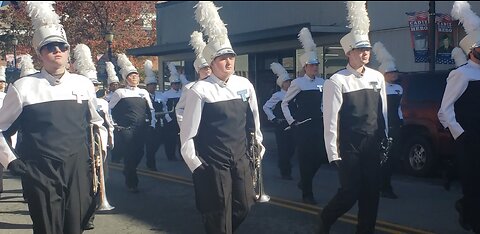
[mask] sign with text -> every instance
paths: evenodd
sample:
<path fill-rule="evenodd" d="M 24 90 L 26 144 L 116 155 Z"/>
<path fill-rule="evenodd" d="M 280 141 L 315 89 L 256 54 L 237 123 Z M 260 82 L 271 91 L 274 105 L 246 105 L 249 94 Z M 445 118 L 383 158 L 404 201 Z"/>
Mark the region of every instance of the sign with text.
<path fill-rule="evenodd" d="M 435 20 L 435 46 L 436 56 L 435 62 L 438 64 L 454 64 L 454 62 L 451 58 L 451 52 L 456 44 L 454 38 L 457 28 L 452 18 L 449 14 L 440 13 L 436 13 Z M 427 63 L 429 60 L 429 52 L 428 43 L 430 34 L 429 33 L 429 15 L 428 11 L 420 11 L 416 12 L 407 12 L 408 19 L 411 36 L 411 44 L 414 51 L 414 55 L 415 63 Z"/>

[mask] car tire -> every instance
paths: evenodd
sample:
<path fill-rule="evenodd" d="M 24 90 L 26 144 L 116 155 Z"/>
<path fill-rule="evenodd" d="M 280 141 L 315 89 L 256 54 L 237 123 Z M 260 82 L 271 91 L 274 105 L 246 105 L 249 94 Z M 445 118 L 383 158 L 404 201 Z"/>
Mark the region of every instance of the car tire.
<path fill-rule="evenodd" d="M 408 174 L 415 176 L 421 177 L 425 177 L 431 174 L 435 161 L 434 155 L 432 151 L 432 147 L 430 142 L 426 138 L 422 136 L 414 136 L 406 141 L 404 152 L 404 166 Z"/>

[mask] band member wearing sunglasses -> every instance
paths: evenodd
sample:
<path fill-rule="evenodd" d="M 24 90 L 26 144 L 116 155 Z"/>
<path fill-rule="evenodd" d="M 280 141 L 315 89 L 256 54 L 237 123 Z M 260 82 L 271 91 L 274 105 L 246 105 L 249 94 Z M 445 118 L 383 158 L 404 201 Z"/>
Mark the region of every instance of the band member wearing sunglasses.
<path fill-rule="evenodd" d="M 33 233 L 82 233 L 82 229 L 95 208 L 91 195 L 92 187 L 92 174 L 90 168 L 90 162 L 87 132 L 89 124 L 96 124 L 101 131 L 102 135 L 106 136 L 106 129 L 102 126 L 103 121 L 96 111 L 94 87 L 87 77 L 67 72 L 66 67 L 69 55 L 69 46 L 62 25 L 50 22 L 44 19 L 58 18 L 50 3 L 34 2 L 28 2 L 28 12 L 32 18 L 34 27 L 33 46 L 43 66 L 40 72 L 20 78 L 9 88 L 0 112 L 0 132 L 17 127 L 22 128 L 23 140 L 17 145 L 15 153 L 6 142 L 4 136 L 0 133 L 0 163 L 15 175 L 21 176 L 24 192 L 28 202 L 29 212 L 33 222 Z"/>

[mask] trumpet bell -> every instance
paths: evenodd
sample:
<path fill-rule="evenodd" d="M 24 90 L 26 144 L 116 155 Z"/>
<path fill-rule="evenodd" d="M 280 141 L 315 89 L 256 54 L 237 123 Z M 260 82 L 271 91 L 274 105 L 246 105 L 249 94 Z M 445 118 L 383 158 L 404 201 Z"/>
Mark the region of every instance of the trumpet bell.
<path fill-rule="evenodd" d="M 267 194 L 263 194 L 261 195 L 256 195 L 256 201 L 260 203 L 269 202 L 270 200 L 270 196 L 266 195 Z"/>
<path fill-rule="evenodd" d="M 108 202 L 109 201 L 104 200 L 106 201 L 104 202 L 98 206 L 97 210 L 100 211 L 107 211 L 112 210 L 116 207 L 111 206 Z"/>

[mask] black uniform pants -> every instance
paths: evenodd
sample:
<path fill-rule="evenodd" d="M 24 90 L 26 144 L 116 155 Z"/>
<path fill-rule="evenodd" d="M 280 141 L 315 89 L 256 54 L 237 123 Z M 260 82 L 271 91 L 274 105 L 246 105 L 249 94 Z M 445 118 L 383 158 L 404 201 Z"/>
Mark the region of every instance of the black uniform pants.
<path fill-rule="evenodd" d="M 29 212 L 33 222 L 33 232 L 40 234 L 75 234 L 83 232 L 83 227 L 95 210 L 95 204 L 92 197 L 92 173 L 90 159 L 87 152 L 67 156 L 62 160 L 46 156 L 39 156 L 24 160 L 27 167 L 27 174 L 22 177 L 24 193 L 28 201 Z"/>
<path fill-rule="evenodd" d="M 358 200 L 358 218 L 357 233 L 374 233 L 374 229 L 377 217 L 379 198 L 379 166 L 379 137 L 375 136 L 368 136 L 355 134 L 351 134 L 347 139 L 340 139 L 340 150 L 342 159 L 339 164 L 338 171 L 340 186 L 336 194 L 325 207 L 321 213 L 320 217 L 326 227 L 330 227 L 337 219 L 353 207 Z"/>
<path fill-rule="evenodd" d="M 112 151 L 111 152 L 111 158 L 110 160 L 115 163 L 119 163 L 122 159 L 123 155 L 122 152 L 123 148 L 120 144 L 122 143 L 120 139 L 120 137 L 121 137 L 119 133 L 120 131 L 116 128 L 115 127 L 114 134 L 114 147 Z"/>
<path fill-rule="evenodd" d="M 480 231 L 480 214 L 479 216 L 480 205 L 480 136 L 472 132 L 466 131 L 460 136 L 459 136 L 455 142 L 455 148 L 458 160 L 460 180 L 462 187 L 463 196 L 460 200 L 461 204 L 463 207 L 465 221 L 470 224 L 474 230 Z"/>
<path fill-rule="evenodd" d="M 164 142 L 165 152 L 168 160 L 177 160 L 176 153 L 177 151 L 181 156 L 180 151 L 180 141 L 179 132 L 180 132 L 178 123 L 177 123 L 176 119 L 174 119 L 166 124 L 165 123 L 164 132 Z"/>
<path fill-rule="evenodd" d="M 125 128 L 117 132 L 116 137 L 118 136 L 118 145 L 116 144 L 114 148 L 115 153 L 119 154 L 123 160 L 124 166 L 123 173 L 125 177 L 125 183 L 128 188 L 136 188 L 138 184 L 138 178 L 136 169 L 142 158 L 144 154 L 145 136 L 146 126 L 137 126 L 133 127 Z"/>
<path fill-rule="evenodd" d="M 303 197 L 313 197 L 312 185 L 313 179 L 321 164 L 327 162 L 327 158 L 326 153 L 323 132 L 323 128 L 320 122 L 309 121 L 294 128 L 294 133 L 297 155 L 298 155 L 300 175 L 300 184 L 302 188 Z"/>
<path fill-rule="evenodd" d="M 162 130 L 159 125 L 154 129 L 148 129 L 147 132 L 145 141 L 146 149 L 146 161 L 147 167 L 154 168 L 156 168 L 156 159 L 155 157 L 156 153 L 162 142 L 161 132 Z"/>
<path fill-rule="evenodd" d="M 291 158 L 293 157 L 295 150 L 295 144 L 292 131 L 290 130 L 284 131 L 285 126 L 276 126 L 275 131 L 278 155 L 278 165 L 280 172 L 282 176 L 291 176 L 291 167 L 292 169 Z"/>
<path fill-rule="evenodd" d="M 197 208 L 202 215 L 202 219 L 205 229 L 208 234 L 229 234 L 233 233 L 245 219 L 250 209 L 254 202 L 254 193 L 250 161 L 245 157 L 241 157 L 239 160 L 228 165 L 212 162 L 207 165 L 207 163 L 202 164 L 205 169 L 197 168 L 193 173 L 193 178 Z"/>
<path fill-rule="evenodd" d="M 390 128 L 389 129 L 389 134 L 393 139 L 392 146 L 390 150 L 388 155 L 388 159 L 385 164 L 382 165 L 381 170 L 381 190 L 392 190 L 391 179 L 395 166 L 400 162 L 401 149 L 400 148 L 401 144 L 400 139 L 400 127 L 392 127 Z"/>

